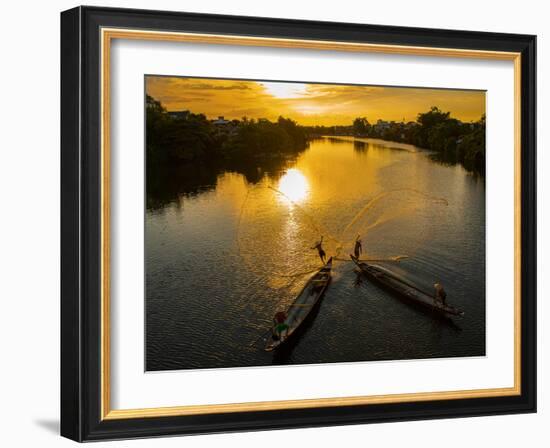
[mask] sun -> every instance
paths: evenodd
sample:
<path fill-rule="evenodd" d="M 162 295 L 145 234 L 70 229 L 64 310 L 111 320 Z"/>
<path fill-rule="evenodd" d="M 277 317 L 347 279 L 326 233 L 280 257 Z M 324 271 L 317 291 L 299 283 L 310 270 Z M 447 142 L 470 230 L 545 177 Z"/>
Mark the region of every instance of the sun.
<path fill-rule="evenodd" d="M 261 82 L 261 84 L 267 92 L 274 97 L 282 99 L 297 98 L 303 96 L 306 92 L 307 88 L 307 84 L 294 83 L 286 82 Z"/>
<path fill-rule="evenodd" d="M 282 194 L 282 198 L 283 202 L 290 206 L 294 204 L 303 202 L 308 197 L 310 189 L 309 183 L 307 179 L 300 170 L 293 168 L 287 171 L 279 180 L 278 189 Z"/>

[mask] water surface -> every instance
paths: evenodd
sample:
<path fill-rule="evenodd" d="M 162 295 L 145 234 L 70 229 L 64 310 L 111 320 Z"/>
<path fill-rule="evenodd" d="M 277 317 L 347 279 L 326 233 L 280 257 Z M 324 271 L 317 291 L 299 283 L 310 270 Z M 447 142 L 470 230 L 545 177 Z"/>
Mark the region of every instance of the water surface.
<path fill-rule="evenodd" d="M 245 168 L 232 170 L 209 167 L 176 170 L 159 182 L 171 187 L 149 196 L 145 222 L 146 268 L 146 369 L 158 370 L 408 359 L 485 355 L 485 187 L 483 179 L 468 173 L 459 165 L 449 166 L 434 162 L 427 153 L 412 146 L 375 140 L 344 137 L 316 139 L 293 160 L 273 162 L 268 168 L 248 164 Z M 434 281 L 441 281 L 447 290 L 449 303 L 466 311 L 463 320 L 443 320 L 405 304 L 358 276 L 348 256 L 359 233 L 365 250 L 362 258 L 384 259 L 406 255 L 399 263 L 388 261 L 380 263 L 431 291 Z M 275 312 L 286 308 L 321 262 L 312 246 L 323 235 L 327 254 L 336 256 L 333 280 L 313 318 L 293 343 L 276 354 L 263 352 L 263 337 Z"/>

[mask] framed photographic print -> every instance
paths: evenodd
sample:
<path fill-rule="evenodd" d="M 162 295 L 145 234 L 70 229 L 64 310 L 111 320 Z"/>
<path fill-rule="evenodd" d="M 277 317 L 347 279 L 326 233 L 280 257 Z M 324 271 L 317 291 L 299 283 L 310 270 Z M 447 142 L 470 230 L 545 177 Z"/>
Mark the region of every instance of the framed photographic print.
<path fill-rule="evenodd" d="M 88 7 L 78 7 L 61 14 L 62 322 L 61 434 L 78 441 L 530 412 L 536 411 L 535 36 Z"/>

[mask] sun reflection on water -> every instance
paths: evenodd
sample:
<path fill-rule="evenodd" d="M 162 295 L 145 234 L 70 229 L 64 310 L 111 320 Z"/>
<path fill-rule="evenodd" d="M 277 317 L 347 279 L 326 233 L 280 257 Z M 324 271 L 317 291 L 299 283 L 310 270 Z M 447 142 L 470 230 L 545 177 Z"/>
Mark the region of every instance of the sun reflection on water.
<path fill-rule="evenodd" d="M 279 179 L 278 190 L 283 194 L 278 196 L 281 200 L 281 201 L 290 206 L 294 203 L 301 203 L 309 196 L 310 190 L 310 186 L 308 181 L 301 171 L 295 168 L 291 168 Z"/>

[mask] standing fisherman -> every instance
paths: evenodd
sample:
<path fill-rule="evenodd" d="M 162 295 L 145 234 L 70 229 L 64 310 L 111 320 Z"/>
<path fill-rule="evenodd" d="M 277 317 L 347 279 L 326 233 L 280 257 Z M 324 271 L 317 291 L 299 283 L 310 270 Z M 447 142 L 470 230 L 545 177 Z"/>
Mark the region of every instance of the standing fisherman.
<path fill-rule="evenodd" d="M 358 235 L 355 242 L 354 252 L 355 258 L 359 259 L 359 258 L 362 253 L 362 242 L 360 238 L 360 235 Z"/>
<path fill-rule="evenodd" d="M 319 256 L 324 265 L 325 263 L 326 265 L 326 254 L 322 247 L 323 237 L 324 236 L 321 236 L 321 240 L 314 245 L 311 249 L 317 249 L 318 251 Z"/>

